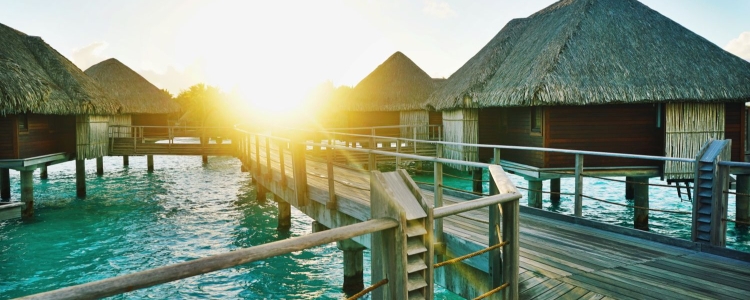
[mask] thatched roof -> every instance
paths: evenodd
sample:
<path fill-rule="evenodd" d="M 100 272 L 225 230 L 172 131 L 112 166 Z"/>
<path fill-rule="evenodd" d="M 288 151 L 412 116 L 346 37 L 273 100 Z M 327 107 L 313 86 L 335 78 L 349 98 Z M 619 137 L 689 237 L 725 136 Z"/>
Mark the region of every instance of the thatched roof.
<path fill-rule="evenodd" d="M 0 23 L 0 70 L 0 116 L 23 113 L 54 114 L 66 115 L 71 114 L 113 114 L 118 112 L 120 105 L 113 99 L 108 98 L 97 86 L 92 79 L 87 76 L 72 63 L 38 37 L 32 37 Z"/>
<path fill-rule="evenodd" d="M 117 100 L 122 104 L 122 113 L 150 114 L 165 114 L 179 111 L 180 107 L 171 97 L 152 84 L 140 75 L 116 59 L 110 58 L 88 68 L 84 73 L 95 79 L 101 89 Z"/>
<path fill-rule="evenodd" d="M 346 99 L 347 111 L 393 111 L 423 109 L 422 104 L 435 88 L 436 82 L 410 59 L 400 52 L 396 52 L 354 87 Z"/>
<path fill-rule="evenodd" d="M 619 103 L 648 103 L 678 101 L 750 101 L 750 64 L 715 45 L 664 16 L 635 0 L 562 0 L 526 18 L 511 21 L 480 51 L 448 79 L 447 83 L 430 96 L 426 105 L 441 110 L 462 107 L 577 105 Z"/>

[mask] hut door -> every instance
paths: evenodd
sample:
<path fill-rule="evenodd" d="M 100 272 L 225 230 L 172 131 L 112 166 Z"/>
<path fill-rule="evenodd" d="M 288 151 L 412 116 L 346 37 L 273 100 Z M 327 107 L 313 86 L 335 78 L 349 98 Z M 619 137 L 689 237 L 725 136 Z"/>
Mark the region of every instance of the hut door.
<path fill-rule="evenodd" d="M 667 157 L 694 158 L 702 145 L 709 139 L 724 139 L 725 125 L 725 119 L 724 104 L 694 103 L 666 103 L 666 122 L 665 153 Z M 665 162 L 665 179 L 692 179 L 694 175 L 694 165 L 689 163 Z"/>

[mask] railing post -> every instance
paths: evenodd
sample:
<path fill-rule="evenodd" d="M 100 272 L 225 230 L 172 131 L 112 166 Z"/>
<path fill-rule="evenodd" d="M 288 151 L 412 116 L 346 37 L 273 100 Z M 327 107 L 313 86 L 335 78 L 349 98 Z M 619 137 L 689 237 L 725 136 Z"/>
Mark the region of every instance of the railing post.
<path fill-rule="evenodd" d="M 583 170 L 584 158 L 582 154 L 576 154 L 575 163 L 575 203 L 574 212 L 576 217 L 582 217 L 582 204 L 583 182 Z"/>
<path fill-rule="evenodd" d="M 373 170 L 377 170 L 377 161 L 376 154 L 372 152 L 369 152 L 368 159 L 368 170 L 373 171 Z M 376 150 L 377 147 L 376 142 L 374 136 L 375 131 L 373 128 L 371 132 L 372 134 L 369 139 L 370 147 L 368 147 L 372 150 Z"/>
<path fill-rule="evenodd" d="M 259 145 L 260 141 L 259 137 L 256 133 L 254 136 L 255 144 L 255 163 L 257 170 L 259 176 L 262 176 L 263 172 L 262 166 L 260 160 L 260 147 Z"/>
<path fill-rule="evenodd" d="M 436 161 L 434 164 L 434 208 L 443 207 L 443 167 L 442 163 Z M 434 221 L 434 234 L 436 242 L 438 245 L 438 261 L 442 261 L 444 256 L 444 250 L 443 223 L 443 219 L 441 218 Z M 436 157 L 439 158 L 442 156 L 443 144 L 436 144 Z"/>
<path fill-rule="evenodd" d="M 279 159 L 281 174 L 281 183 L 282 187 L 286 188 L 287 184 L 287 180 L 285 162 L 285 152 L 284 152 L 287 147 L 287 143 L 284 141 L 279 141 L 278 145 L 279 151 Z"/>
<path fill-rule="evenodd" d="M 271 152 L 270 137 L 266 137 L 265 140 L 265 147 L 266 161 L 267 171 L 268 169 L 267 178 L 268 176 L 269 181 L 273 179 L 273 172 L 272 167 Z"/>
<path fill-rule="evenodd" d="M 306 206 L 308 197 L 307 192 L 307 183 L 306 160 L 305 154 L 306 148 L 306 143 L 297 141 L 291 143 L 292 163 L 295 185 L 295 193 L 297 204 L 297 206 Z"/>
<path fill-rule="evenodd" d="M 414 153 L 416 156 L 417 152 L 417 141 L 416 143 L 417 138 L 417 134 L 416 127 L 412 127 L 413 135 L 413 145 Z"/>
<path fill-rule="evenodd" d="M 401 143 L 400 139 L 396 139 L 396 153 L 400 153 L 401 151 Z M 395 159 L 395 163 L 396 169 L 398 169 L 400 165 L 401 159 L 399 156 L 396 156 Z"/>
<path fill-rule="evenodd" d="M 489 263 L 490 287 L 495 288 L 500 286 L 504 283 L 503 272 L 504 274 L 503 252 L 499 249 L 489 251 Z M 502 221 L 502 211 L 500 205 L 492 205 L 488 207 L 489 209 L 489 216 L 488 220 L 489 232 L 489 247 L 500 243 L 502 236 L 500 230 L 500 226 L 506 226 Z M 495 181 L 490 172 L 490 195 L 494 195 L 499 194 L 499 190 Z M 493 148 L 493 163 L 499 165 L 500 163 L 500 148 Z"/>
<path fill-rule="evenodd" d="M 327 209 L 337 209 L 337 201 L 335 191 L 334 168 L 333 163 L 334 153 L 335 149 L 329 146 L 326 150 L 327 154 L 327 166 L 328 186 L 329 198 L 326 204 Z"/>
<path fill-rule="evenodd" d="M 504 295 L 503 299 L 518 299 L 519 293 L 518 289 L 519 273 L 519 200 L 515 200 L 501 204 L 502 222 L 502 229 L 503 241 L 507 242 L 502 251 L 502 275 L 503 281 L 510 284 L 504 291 Z"/>

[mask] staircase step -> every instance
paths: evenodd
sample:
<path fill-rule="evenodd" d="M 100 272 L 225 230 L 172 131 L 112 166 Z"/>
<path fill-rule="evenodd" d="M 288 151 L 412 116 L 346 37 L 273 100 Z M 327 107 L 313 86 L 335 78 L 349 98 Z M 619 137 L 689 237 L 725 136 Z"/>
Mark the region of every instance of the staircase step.
<path fill-rule="evenodd" d="M 712 196 L 712 190 L 708 189 L 701 189 L 701 191 L 697 194 L 701 197 L 706 197 L 710 199 Z"/>
<path fill-rule="evenodd" d="M 410 291 L 408 294 L 408 300 L 420 300 L 425 299 L 425 296 L 423 295 L 421 290 L 413 290 L 415 291 Z"/>
<path fill-rule="evenodd" d="M 407 255 L 412 255 L 422 253 L 427 251 L 427 249 L 424 245 L 421 239 L 408 239 L 407 244 Z"/>
<path fill-rule="evenodd" d="M 427 284 L 421 272 L 417 272 L 419 273 L 414 273 L 408 274 L 407 290 L 409 291 L 413 291 L 427 286 Z"/>
<path fill-rule="evenodd" d="M 714 169 L 714 168 L 713 164 L 702 164 L 699 169 L 701 171 L 713 171 Z"/>
<path fill-rule="evenodd" d="M 703 214 L 710 215 L 712 211 L 712 208 L 709 206 L 704 206 L 700 208 L 698 212 L 701 214 Z"/>
<path fill-rule="evenodd" d="M 699 233 L 697 238 L 700 240 L 707 241 L 705 242 L 710 242 L 710 234 L 706 233 Z"/>
<path fill-rule="evenodd" d="M 426 234 L 427 232 L 426 230 L 421 223 L 422 222 L 416 222 L 418 223 L 408 225 L 406 229 L 405 228 L 405 232 L 408 237 L 421 236 Z"/>
<path fill-rule="evenodd" d="M 421 256 L 423 255 L 411 255 L 413 256 L 408 256 L 407 268 L 407 273 L 411 273 L 427 269 L 427 267 L 424 261 Z"/>
<path fill-rule="evenodd" d="M 699 187 L 703 189 L 711 189 L 713 187 L 713 183 L 710 181 L 702 181 Z"/>
<path fill-rule="evenodd" d="M 704 224 L 706 223 L 698 225 L 697 231 L 705 233 L 710 233 L 711 225 L 709 224 Z"/>
<path fill-rule="evenodd" d="M 699 178 L 703 180 L 711 180 L 713 177 L 713 173 L 704 173 L 706 174 L 701 174 Z"/>
<path fill-rule="evenodd" d="M 711 221 L 711 220 L 710 216 L 708 216 L 702 215 L 698 217 L 698 221 L 704 223 L 710 223 Z"/>

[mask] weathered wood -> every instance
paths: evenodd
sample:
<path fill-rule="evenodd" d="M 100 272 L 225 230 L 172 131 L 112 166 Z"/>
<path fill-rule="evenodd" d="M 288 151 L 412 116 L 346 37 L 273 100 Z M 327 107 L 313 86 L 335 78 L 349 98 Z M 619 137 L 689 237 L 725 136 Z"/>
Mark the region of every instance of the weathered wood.
<path fill-rule="evenodd" d="M 78 198 L 86 198 L 86 184 L 85 179 L 86 175 L 85 164 L 85 160 L 80 159 L 76 159 L 76 194 Z"/>
<path fill-rule="evenodd" d="M 19 299 L 87 299 L 102 298 L 185 278 L 207 273 L 273 257 L 318 246 L 345 239 L 393 228 L 398 226 L 398 222 L 390 219 L 375 219 L 356 224 L 298 237 L 294 237 L 253 247 L 240 249 L 225 253 L 130 274 L 88 283 L 48 292 L 24 297 Z"/>
<path fill-rule="evenodd" d="M 483 193 L 483 187 L 482 176 L 483 170 L 481 169 L 476 169 L 471 171 L 472 175 L 472 188 L 473 192 L 478 193 Z"/>
<path fill-rule="evenodd" d="M 649 204 L 649 194 L 648 177 L 635 177 L 631 180 L 635 183 L 633 184 L 634 200 L 634 204 L 637 208 L 634 209 L 634 228 L 647 231 L 649 230 L 649 210 L 648 212 Z"/>
<path fill-rule="evenodd" d="M 147 172 L 153 172 L 154 170 L 154 159 L 153 155 L 147 155 Z"/>
<path fill-rule="evenodd" d="M 529 179 L 528 184 L 527 199 L 529 207 L 540 208 L 540 210 L 543 206 L 542 197 L 542 181 L 538 180 L 533 180 Z"/>
<path fill-rule="evenodd" d="M 737 194 L 736 199 L 736 219 L 737 221 L 746 223 L 750 222 L 750 175 L 736 175 L 736 190 Z M 749 226 L 738 223 L 734 226 L 747 228 Z"/>
<path fill-rule="evenodd" d="M 34 213 L 33 175 L 33 170 L 24 170 L 20 171 L 21 195 L 21 202 L 23 202 L 25 206 L 24 207 L 21 214 L 23 219 L 27 219 L 33 217 Z"/>
<path fill-rule="evenodd" d="M 269 192 L 267 188 L 261 182 L 257 181 L 255 185 L 256 189 L 256 200 L 257 200 L 259 204 L 265 204 L 267 200 L 267 193 Z"/>
<path fill-rule="evenodd" d="M 582 206 L 583 198 L 582 200 L 583 190 L 583 172 L 584 156 L 580 154 L 576 154 L 575 159 L 575 182 L 574 215 L 577 217 L 582 217 Z"/>
<path fill-rule="evenodd" d="M 48 169 L 46 164 L 44 164 L 39 167 L 40 171 L 40 179 L 44 180 L 48 179 Z"/>
<path fill-rule="evenodd" d="M 103 157 L 97 157 L 96 160 L 96 172 L 97 176 L 101 176 L 104 174 L 103 163 Z"/>
<path fill-rule="evenodd" d="M 625 185 L 625 199 L 629 200 L 633 200 L 634 198 L 634 194 L 633 185 L 635 185 L 631 182 L 634 180 L 634 177 L 628 176 L 629 177 L 625 177 L 626 182 Z"/>
<path fill-rule="evenodd" d="M 337 203 L 335 191 L 335 187 L 334 168 L 333 164 L 334 154 L 334 149 L 328 146 L 327 151 L 327 170 L 328 188 L 329 196 L 328 201 L 325 206 L 330 209 L 337 209 Z"/>
<path fill-rule="evenodd" d="M 363 250 L 366 248 L 350 239 L 342 240 L 337 242 L 337 248 L 343 252 L 344 276 L 344 280 L 342 288 L 347 295 L 357 294 L 356 293 L 364 289 L 363 266 Z"/>
<path fill-rule="evenodd" d="M 306 151 L 306 146 L 304 143 L 296 142 L 291 143 L 292 161 L 292 165 L 294 177 L 294 181 L 296 200 L 296 205 L 301 207 L 307 205 L 309 197 L 307 187 L 308 185 L 305 153 Z"/>
<path fill-rule="evenodd" d="M 288 231 L 291 227 L 291 205 L 287 202 L 283 201 L 279 196 L 274 195 L 278 208 L 277 220 L 278 220 L 277 230 L 282 231 Z"/>
<path fill-rule="evenodd" d="M 433 208 L 439 208 L 443 206 L 443 164 L 438 162 L 433 162 L 434 170 L 434 177 L 433 181 L 434 185 L 433 192 Z M 435 242 L 442 247 L 444 247 L 443 224 L 443 220 L 440 218 L 435 218 L 434 223 L 434 230 Z M 443 144 L 436 144 L 436 157 L 440 159 L 443 155 Z M 444 257 L 439 250 L 436 261 L 439 262 L 443 261 Z"/>
<path fill-rule="evenodd" d="M 122 155 L 123 162 L 123 166 L 125 167 L 129 166 L 129 156 L 125 155 L 123 157 Z"/>
<path fill-rule="evenodd" d="M 0 200 L 9 200 L 11 197 L 10 182 L 10 178 L 9 169 L 5 168 L 1 168 L 0 171 Z"/>
<path fill-rule="evenodd" d="M 281 180 L 280 183 L 282 186 L 286 186 L 287 182 L 286 166 L 285 161 L 285 149 L 287 149 L 287 142 L 283 141 L 279 141 L 278 143 L 279 161 L 279 167 Z"/>
<path fill-rule="evenodd" d="M 553 178 L 555 179 L 550 179 L 550 201 L 553 206 L 558 207 L 559 207 L 560 203 L 561 196 L 560 193 L 561 189 L 560 188 L 560 178 Z"/>
<path fill-rule="evenodd" d="M 372 218 L 389 218 L 395 220 L 399 225 L 393 228 L 371 233 L 371 269 L 372 283 L 388 278 L 389 284 L 372 292 L 372 299 L 406 299 L 408 294 L 407 285 L 408 280 L 406 270 L 407 264 L 407 239 L 404 231 L 406 227 L 406 214 L 402 209 L 387 185 L 383 184 L 386 180 L 379 171 L 372 171 L 370 179 L 370 205 Z"/>

